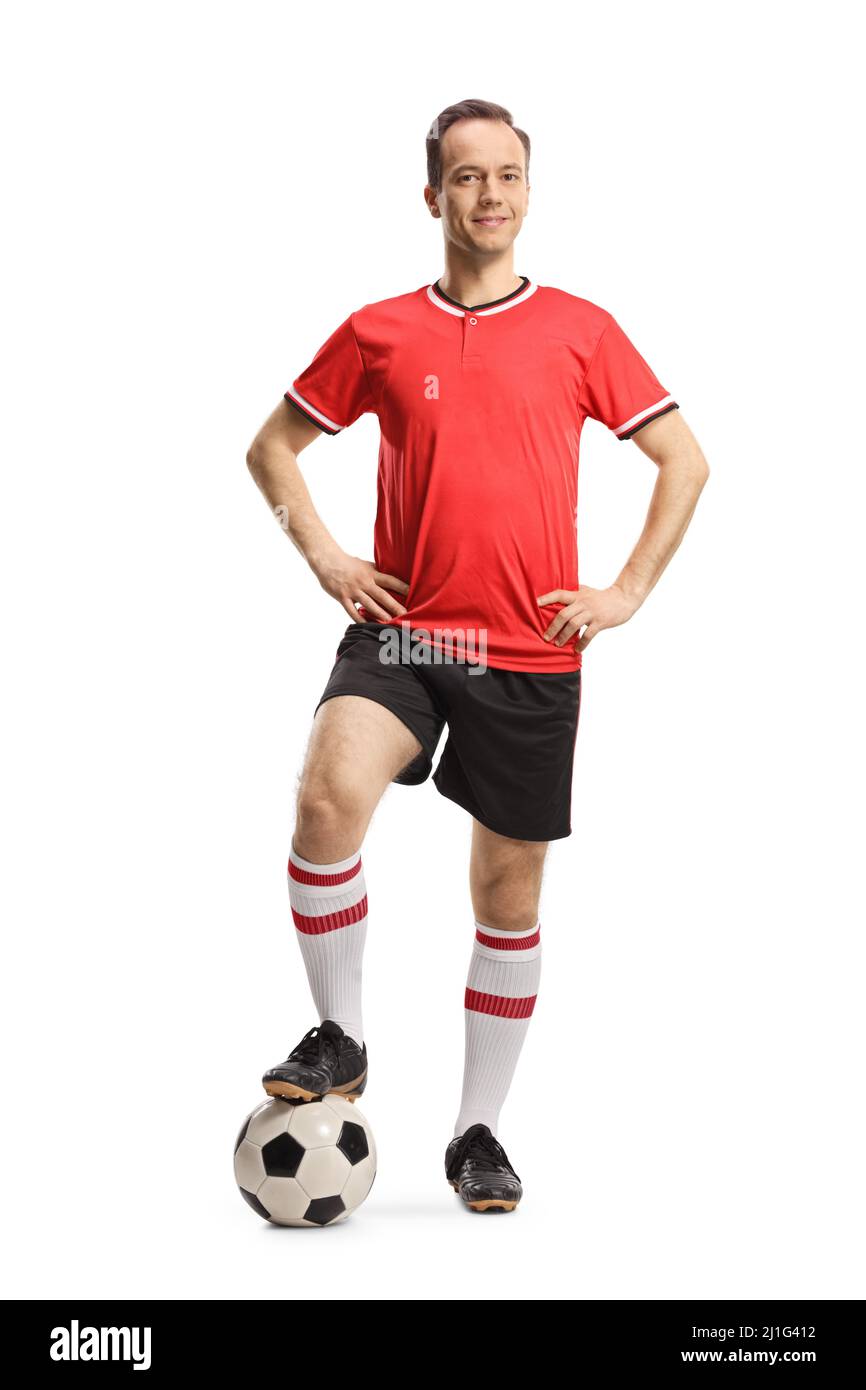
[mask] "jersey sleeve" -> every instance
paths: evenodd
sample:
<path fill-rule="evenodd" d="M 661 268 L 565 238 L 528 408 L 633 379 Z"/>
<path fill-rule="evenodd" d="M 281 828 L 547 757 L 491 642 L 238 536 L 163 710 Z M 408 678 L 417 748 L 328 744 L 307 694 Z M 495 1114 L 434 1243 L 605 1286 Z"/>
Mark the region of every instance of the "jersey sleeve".
<path fill-rule="evenodd" d="M 333 435 L 355 422 L 362 414 L 375 409 L 360 348 L 356 337 L 352 314 L 339 326 L 317 351 L 312 361 L 283 394 L 286 400 L 326 433 Z"/>
<path fill-rule="evenodd" d="M 610 317 L 588 367 L 581 390 L 581 405 L 586 415 L 605 424 L 620 440 L 627 440 L 642 427 L 671 410 L 678 408 L 678 404 L 663 386 L 614 318 Z"/>

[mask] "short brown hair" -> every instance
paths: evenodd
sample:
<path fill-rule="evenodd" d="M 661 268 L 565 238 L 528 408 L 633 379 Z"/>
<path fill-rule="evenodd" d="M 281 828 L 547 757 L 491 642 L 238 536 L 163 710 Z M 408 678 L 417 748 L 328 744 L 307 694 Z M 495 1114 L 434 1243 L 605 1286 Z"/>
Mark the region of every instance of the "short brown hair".
<path fill-rule="evenodd" d="M 426 137 L 427 165 L 428 184 L 437 192 L 441 190 L 442 180 L 441 141 L 446 131 L 456 122 L 463 119 L 484 119 L 501 121 L 511 127 L 522 142 L 525 152 L 526 174 L 528 179 L 530 151 L 530 138 L 524 131 L 514 126 L 512 115 L 506 108 L 495 103 L 474 99 L 468 99 L 445 108 L 432 122 Z"/>

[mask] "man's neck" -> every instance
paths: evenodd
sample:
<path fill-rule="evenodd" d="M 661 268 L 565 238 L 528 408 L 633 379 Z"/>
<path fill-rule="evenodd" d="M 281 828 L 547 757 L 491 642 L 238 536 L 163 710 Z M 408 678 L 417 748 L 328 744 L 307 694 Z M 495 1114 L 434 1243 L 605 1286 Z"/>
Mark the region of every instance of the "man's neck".
<path fill-rule="evenodd" d="M 506 261 L 497 262 L 481 266 L 466 263 L 446 255 L 446 269 L 437 282 L 443 293 L 453 300 L 467 307 L 488 303 L 502 299 L 521 287 L 523 278 L 514 272 L 512 257 L 510 253 Z"/>

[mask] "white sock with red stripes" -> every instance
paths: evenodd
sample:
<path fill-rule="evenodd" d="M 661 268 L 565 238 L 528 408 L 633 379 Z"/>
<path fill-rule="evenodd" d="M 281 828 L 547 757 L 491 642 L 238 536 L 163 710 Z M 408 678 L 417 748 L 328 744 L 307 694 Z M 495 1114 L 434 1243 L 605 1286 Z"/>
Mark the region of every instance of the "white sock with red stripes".
<path fill-rule="evenodd" d="M 288 886 L 293 919 L 313 998 L 319 1013 L 319 1022 L 332 1018 L 360 1047 L 363 1043 L 362 1012 L 362 962 L 367 930 L 367 894 L 360 849 L 345 859 L 332 864 L 314 864 L 299 856 L 291 847 L 288 865 Z"/>
<path fill-rule="evenodd" d="M 452 1137 L 463 1134 L 472 1124 L 485 1123 L 496 1136 L 500 1110 L 508 1092 L 534 1007 L 539 986 L 541 963 L 540 922 L 526 931 L 502 931 L 487 927 L 477 921 L 464 1004 L 465 1030 L 465 1058 L 462 1100 Z"/>

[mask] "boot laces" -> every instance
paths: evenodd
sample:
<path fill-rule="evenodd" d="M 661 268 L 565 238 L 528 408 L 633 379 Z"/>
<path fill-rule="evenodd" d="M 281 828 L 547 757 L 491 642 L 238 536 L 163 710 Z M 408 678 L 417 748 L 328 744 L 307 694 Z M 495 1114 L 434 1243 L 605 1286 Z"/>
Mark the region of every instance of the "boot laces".
<path fill-rule="evenodd" d="M 290 1054 L 290 1058 L 298 1059 L 316 1063 L 321 1062 L 328 1047 L 332 1049 L 337 1060 L 339 1060 L 339 1047 L 337 1038 L 329 1032 L 323 1032 L 320 1025 L 316 1025 L 307 1032 L 301 1041 Z"/>
<path fill-rule="evenodd" d="M 452 1170 L 456 1171 L 468 1155 L 481 1156 L 489 1155 L 509 1168 L 510 1172 L 514 1172 L 506 1153 L 499 1141 L 486 1129 L 469 1129 L 464 1137 L 465 1141 L 459 1148 L 452 1163 Z M 518 1176 L 515 1172 L 514 1176 L 520 1181 Z"/>

